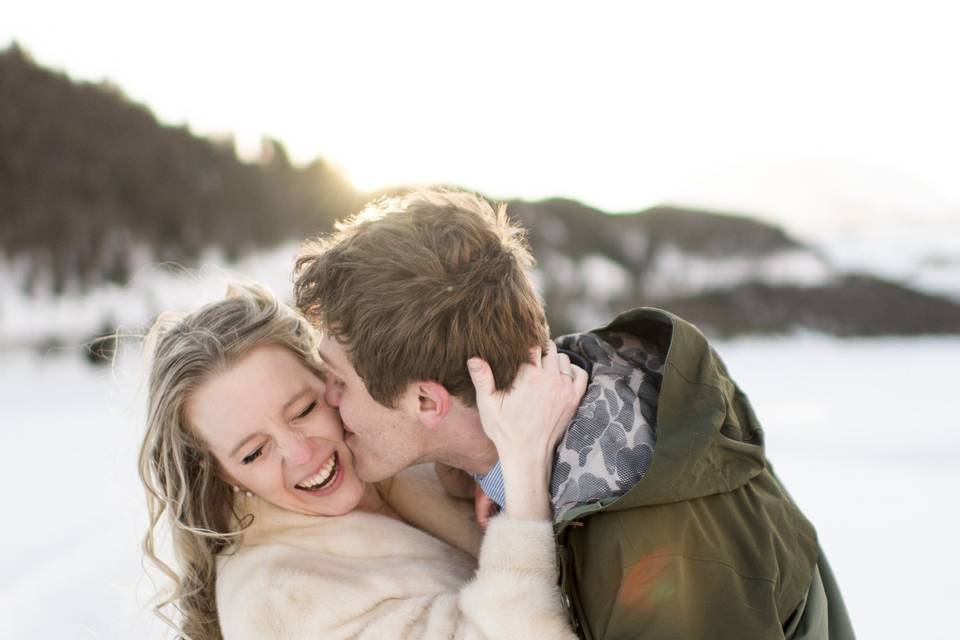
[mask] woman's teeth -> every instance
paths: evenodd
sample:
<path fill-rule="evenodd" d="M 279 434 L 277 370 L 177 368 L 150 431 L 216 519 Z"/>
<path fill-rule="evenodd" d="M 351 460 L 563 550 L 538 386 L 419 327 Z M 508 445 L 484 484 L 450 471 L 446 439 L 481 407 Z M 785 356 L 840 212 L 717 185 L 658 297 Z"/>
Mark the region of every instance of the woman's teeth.
<path fill-rule="evenodd" d="M 321 470 L 315 475 L 295 485 L 299 489 L 310 491 L 318 490 L 330 482 L 335 477 L 338 466 L 338 456 L 335 452 Z"/>

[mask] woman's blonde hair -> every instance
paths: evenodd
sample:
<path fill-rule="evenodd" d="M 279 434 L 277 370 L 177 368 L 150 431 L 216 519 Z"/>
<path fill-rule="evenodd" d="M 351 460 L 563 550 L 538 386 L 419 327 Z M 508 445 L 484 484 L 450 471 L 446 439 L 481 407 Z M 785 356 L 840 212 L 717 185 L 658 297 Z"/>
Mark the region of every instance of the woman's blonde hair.
<path fill-rule="evenodd" d="M 155 613 L 187 640 L 218 640 L 222 639 L 215 601 L 216 557 L 228 550 L 251 520 L 235 511 L 233 490 L 220 474 L 216 459 L 185 417 L 185 407 L 190 397 L 202 384 L 260 345 L 277 345 L 287 348 L 311 370 L 321 375 L 315 333 L 304 318 L 257 284 L 231 285 L 225 298 L 187 315 L 161 314 L 143 344 L 150 361 L 146 431 L 139 458 L 139 473 L 145 489 L 150 524 L 143 543 L 144 553 L 175 585 L 155 607 Z M 170 529 L 177 569 L 160 559 L 157 552 L 160 524 L 165 517 Z M 179 621 L 164 613 L 172 606 L 176 610 Z"/>

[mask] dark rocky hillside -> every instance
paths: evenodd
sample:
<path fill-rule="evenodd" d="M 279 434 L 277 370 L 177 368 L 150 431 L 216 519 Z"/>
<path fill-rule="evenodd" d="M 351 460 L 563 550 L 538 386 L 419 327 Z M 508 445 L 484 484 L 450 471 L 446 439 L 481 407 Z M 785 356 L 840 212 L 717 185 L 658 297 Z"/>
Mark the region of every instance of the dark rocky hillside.
<path fill-rule="evenodd" d="M 787 236 L 781 229 L 745 217 L 664 206 L 656 207 L 634 214 L 611 215 L 571 200 L 553 199 L 535 203 L 519 201 L 510 204 L 509 211 L 521 219 L 530 230 L 531 243 L 535 249 L 550 245 L 563 244 L 570 256 L 578 257 L 598 251 L 635 268 L 643 268 L 662 246 L 668 245 L 707 257 L 724 257 L 734 254 L 759 256 L 783 250 L 803 248 L 801 244 Z"/>
<path fill-rule="evenodd" d="M 868 336 L 960 333 L 957 302 L 916 292 L 901 285 L 865 275 L 840 276 L 827 286 L 812 288 L 789 286 L 772 286 L 759 283 L 744 283 L 728 289 L 713 291 L 697 296 L 661 301 L 660 305 L 690 320 L 714 335 L 732 336 L 744 333 L 781 333 L 798 329 L 807 329 L 839 336 Z"/>
<path fill-rule="evenodd" d="M 115 86 L 73 82 L 63 75 L 38 67 L 23 50 L 15 46 L 0 52 L 0 247 L 10 259 L 25 257 L 30 266 L 23 286 L 27 289 L 48 284 L 57 292 L 67 287 L 83 289 L 105 279 L 121 283 L 127 279 L 139 250 L 149 260 L 191 263 L 207 245 L 219 245 L 229 257 L 274 244 L 295 234 L 308 235 L 326 227 L 356 206 L 356 192 L 320 160 L 304 168 L 292 167 L 281 144 L 267 141 L 261 164 L 240 162 L 231 141 L 214 142 L 192 135 L 186 128 L 161 126 L 147 108 L 131 102 Z"/>

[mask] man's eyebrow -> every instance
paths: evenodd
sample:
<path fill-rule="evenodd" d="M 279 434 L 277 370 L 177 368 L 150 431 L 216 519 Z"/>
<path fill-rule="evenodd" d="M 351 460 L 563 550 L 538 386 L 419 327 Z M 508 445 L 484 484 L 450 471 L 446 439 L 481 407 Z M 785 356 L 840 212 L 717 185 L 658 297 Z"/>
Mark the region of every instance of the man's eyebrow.
<path fill-rule="evenodd" d="M 311 391 L 310 387 L 304 387 L 288 399 L 284 404 L 282 408 L 282 412 L 288 410 L 291 405 L 295 404 L 298 400 Z M 245 445 L 258 436 L 262 435 L 262 432 L 258 432 L 251 434 L 238 443 L 230 453 L 228 457 L 234 457 Z"/>

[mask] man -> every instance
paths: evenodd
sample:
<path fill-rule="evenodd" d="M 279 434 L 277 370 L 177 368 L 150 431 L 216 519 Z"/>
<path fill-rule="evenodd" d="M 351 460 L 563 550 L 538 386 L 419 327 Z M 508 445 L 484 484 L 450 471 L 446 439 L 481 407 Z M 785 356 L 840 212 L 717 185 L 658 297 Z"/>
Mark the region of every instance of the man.
<path fill-rule="evenodd" d="M 578 412 L 557 449 L 551 488 L 562 588 L 573 625 L 584 638 L 853 638 L 842 601 L 816 540 L 815 531 L 771 472 L 764 456 L 763 433 L 748 402 L 697 329 L 668 312 L 645 308 L 623 314 L 601 329 L 557 339 L 558 346 L 590 373 L 589 387 Z M 508 388 L 530 349 L 549 340 L 544 311 L 526 272 L 533 264 L 521 230 L 499 209 L 470 194 L 422 191 L 374 202 L 326 238 L 307 245 L 297 263 L 295 289 L 298 307 L 323 328 L 321 353 L 330 370 L 326 400 L 339 408 L 360 476 L 369 482 L 387 478 L 406 466 L 427 461 L 440 462 L 472 474 L 493 501 L 503 502 L 496 451 L 482 431 L 466 361 L 477 355 L 488 362 L 497 388 Z"/>

